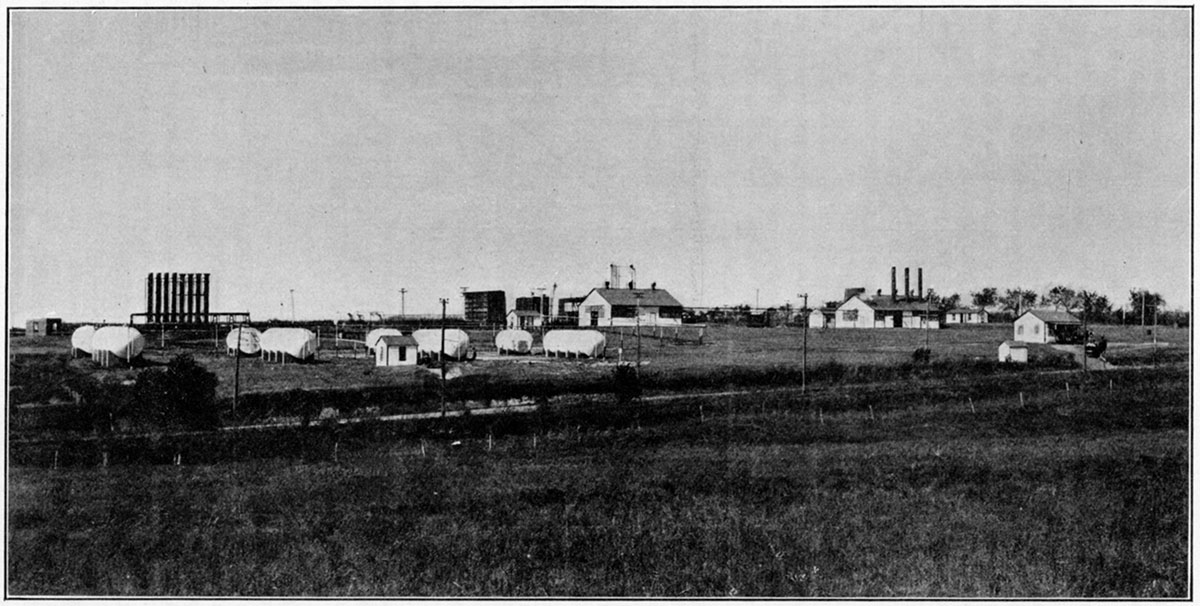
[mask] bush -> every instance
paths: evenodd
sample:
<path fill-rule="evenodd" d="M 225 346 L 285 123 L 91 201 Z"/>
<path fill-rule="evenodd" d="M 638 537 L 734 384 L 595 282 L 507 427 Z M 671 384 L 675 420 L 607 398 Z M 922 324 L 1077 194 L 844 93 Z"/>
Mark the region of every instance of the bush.
<path fill-rule="evenodd" d="M 219 424 L 219 417 L 215 402 L 215 396 L 218 380 L 216 375 L 197 364 L 191 356 L 186 354 L 174 357 L 164 369 L 149 369 L 139 373 L 135 386 L 132 410 L 128 411 L 137 420 L 158 428 L 181 427 L 198 430 L 216 428 Z"/>

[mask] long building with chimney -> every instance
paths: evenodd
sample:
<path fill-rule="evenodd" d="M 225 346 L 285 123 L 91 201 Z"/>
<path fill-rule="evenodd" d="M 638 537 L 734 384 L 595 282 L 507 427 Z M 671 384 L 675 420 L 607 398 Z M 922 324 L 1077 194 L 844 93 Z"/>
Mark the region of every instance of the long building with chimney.
<path fill-rule="evenodd" d="M 915 293 L 910 287 L 910 268 L 904 268 L 904 292 L 899 292 L 897 287 L 896 268 L 891 268 L 891 293 L 886 295 L 879 289 L 873 296 L 867 294 L 864 288 L 847 289 L 842 304 L 837 308 L 833 324 L 834 328 L 927 328 L 936 329 L 940 327 L 939 310 L 924 296 L 923 269 L 917 268 L 917 287 Z"/>

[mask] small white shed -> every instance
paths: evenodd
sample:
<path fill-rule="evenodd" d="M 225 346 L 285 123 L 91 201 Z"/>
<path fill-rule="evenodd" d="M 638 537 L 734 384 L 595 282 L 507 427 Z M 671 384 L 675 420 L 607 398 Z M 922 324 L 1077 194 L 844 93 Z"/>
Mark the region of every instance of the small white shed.
<path fill-rule="evenodd" d="M 1028 347 L 1026 343 L 1022 342 L 1009 340 L 1002 342 L 998 349 L 998 358 L 1000 362 L 1023 363 L 1028 363 Z"/>
<path fill-rule="evenodd" d="M 392 335 L 386 335 L 381 337 L 376 341 L 374 349 L 376 362 L 376 366 L 411 366 L 417 364 L 417 341 L 411 337 Z"/>

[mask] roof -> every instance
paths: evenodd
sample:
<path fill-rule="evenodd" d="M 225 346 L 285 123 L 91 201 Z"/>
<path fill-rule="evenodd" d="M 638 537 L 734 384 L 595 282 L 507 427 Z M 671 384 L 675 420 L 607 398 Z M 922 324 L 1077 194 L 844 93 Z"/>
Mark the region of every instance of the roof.
<path fill-rule="evenodd" d="M 878 311 L 924 311 L 928 308 L 931 313 L 937 313 L 937 307 L 923 300 L 901 300 L 895 299 L 890 295 L 879 295 L 869 298 L 859 297 L 869 306 Z"/>
<path fill-rule="evenodd" d="M 519 317 L 540 317 L 543 315 L 540 311 L 528 310 L 510 310 L 509 315 L 515 314 Z"/>
<path fill-rule="evenodd" d="M 1080 320 L 1068 312 L 1049 309 L 1031 309 L 1021 315 L 1030 314 L 1047 323 L 1062 324 L 1081 324 Z"/>
<path fill-rule="evenodd" d="M 967 313 L 986 313 L 986 310 L 981 308 L 956 308 L 948 311 L 947 313 L 960 313 L 958 314 Z"/>
<path fill-rule="evenodd" d="M 409 336 L 384 335 L 376 342 L 387 346 L 395 346 L 416 347 L 417 345 L 416 340 Z"/>
<path fill-rule="evenodd" d="M 1014 348 L 1028 348 L 1028 343 L 1020 341 L 1006 340 L 1001 344 L 1006 345 L 1011 349 Z"/>
<path fill-rule="evenodd" d="M 682 304 L 669 293 L 662 289 L 627 289 L 597 288 L 592 291 L 598 294 L 606 301 L 612 305 L 625 305 L 632 306 L 639 305 L 654 307 L 682 307 Z M 640 292 L 641 299 L 639 304 L 637 296 Z"/>

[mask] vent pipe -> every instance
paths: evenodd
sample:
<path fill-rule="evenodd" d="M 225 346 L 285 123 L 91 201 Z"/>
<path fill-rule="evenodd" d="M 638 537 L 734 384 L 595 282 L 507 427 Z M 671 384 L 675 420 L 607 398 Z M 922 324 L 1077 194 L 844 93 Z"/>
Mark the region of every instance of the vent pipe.
<path fill-rule="evenodd" d="M 891 297 L 894 302 L 897 298 L 897 280 L 896 267 L 892 265 L 891 270 Z"/>
<path fill-rule="evenodd" d="M 923 268 L 918 267 L 917 279 L 918 281 L 918 299 L 920 300 L 925 297 L 925 292 L 923 286 Z"/>
<path fill-rule="evenodd" d="M 636 270 L 632 263 L 629 267 L 631 271 L 630 289 L 636 289 Z"/>
<path fill-rule="evenodd" d="M 910 279 L 910 270 L 907 266 L 904 270 L 904 291 L 905 293 L 904 298 L 905 302 L 909 300 L 911 296 Z"/>

